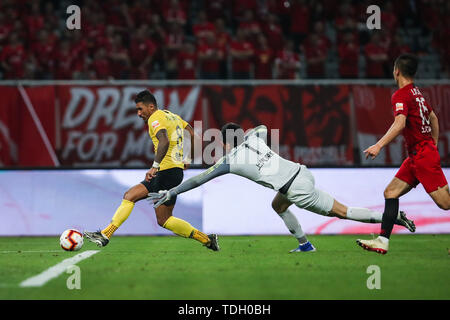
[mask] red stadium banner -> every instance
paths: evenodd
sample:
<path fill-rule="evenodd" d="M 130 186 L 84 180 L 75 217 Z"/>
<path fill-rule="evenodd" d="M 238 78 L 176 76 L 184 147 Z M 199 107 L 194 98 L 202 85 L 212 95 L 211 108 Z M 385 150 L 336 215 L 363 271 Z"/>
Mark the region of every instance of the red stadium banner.
<path fill-rule="evenodd" d="M 18 127 L 20 122 L 16 120 L 19 114 L 19 105 L 22 106 L 23 104 L 18 94 L 18 91 L 16 87 L 0 87 L 0 94 L 2 97 L 2 104 L 0 108 L 0 166 L 12 166 L 18 164 L 19 140 Z"/>
<path fill-rule="evenodd" d="M 283 157 L 309 165 L 400 165 L 406 155 L 401 136 L 382 151 L 375 160 L 365 160 L 362 151 L 375 142 L 386 132 L 393 120 L 390 99 L 395 87 L 368 85 L 230 85 L 176 86 L 155 87 L 116 85 L 106 86 L 64 85 L 60 86 L 36 86 L 28 87 L 0 86 L 2 105 L 0 109 L 0 166 L 7 167 L 21 166 L 110 167 L 148 167 L 154 157 L 153 146 L 144 122 L 136 116 L 134 98 L 137 92 L 148 88 L 154 93 L 159 104 L 180 115 L 195 127 L 195 121 L 201 121 L 202 130 L 220 127 L 227 122 L 241 123 L 245 130 L 263 123 L 269 128 L 269 144 L 277 149 Z M 450 165 L 450 107 L 450 85 L 432 85 L 421 88 L 423 94 L 438 115 L 440 127 L 439 151 L 444 165 Z M 272 129 L 279 130 L 276 134 L 270 134 Z M 203 148 L 209 142 L 204 141 Z"/>
<path fill-rule="evenodd" d="M 54 153 L 55 145 L 55 87 L 51 86 L 44 86 L 42 87 L 31 87 L 25 89 L 21 87 L 0 87 L 0 94 L 2 98 L 2 104 L 0 108 L 0 161 L 3 166 L 52 166 L 59 165 Z"/>
<path fill-rule="evenodd" d="M 148 129 L 143 120 L 136 115 L 134 99 L 137 92 L 148 89 L 154 94 L 161 107 L 170 106 L 168 109 L 178 114 L 189 122 L 193 121 L 198 115 L 201 89 L 197 86 L 192 86 L 151 88 L 134 86 L 61 86 L 57 88 L 60 109 L 60 120 L 59 124 L 61 135 L 57 150 L 62 166 L 136 166 L 149 167 L 154 156 L 152 142 L 148 135 Z"/>
<path fill-rule="evenodd" d="M 283 157 L 309 165 L 353 165 L 353 143 L 350 130 L 350 120 L 349 89 L 348 85 L 306 86 L 280 85 L 267 85 L 257 86 L 248 85 L 244 86 L 204 86 L 203 95 L 208 102 L 209 108 L 209 127 L 219 127 L 228 122 L 235 122 L 241 124 L 245 130 L 261 124 L 267 125 L 268 129 L 279 129 L 280 153 Z"/>

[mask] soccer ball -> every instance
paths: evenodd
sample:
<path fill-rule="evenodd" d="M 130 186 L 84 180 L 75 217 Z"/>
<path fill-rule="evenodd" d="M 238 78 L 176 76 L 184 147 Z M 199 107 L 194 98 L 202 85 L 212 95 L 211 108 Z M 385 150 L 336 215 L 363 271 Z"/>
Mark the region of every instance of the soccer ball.
<path fill-rule="evenodd" d="M 63 249 L 67 251 L 76 251 L 81 249 L 84 241 L 83 236 L 78 230 L 72 229 L 68 229 L 63 232 L 60 238 L 60 244 Z"/>

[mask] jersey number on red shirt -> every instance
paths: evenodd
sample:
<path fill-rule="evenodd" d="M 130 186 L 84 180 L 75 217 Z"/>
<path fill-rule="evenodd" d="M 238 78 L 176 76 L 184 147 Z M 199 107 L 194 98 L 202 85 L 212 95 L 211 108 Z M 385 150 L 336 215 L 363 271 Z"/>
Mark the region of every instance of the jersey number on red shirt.
<path fill-rule="evenodd" d="M 425 100 L 423 97 L 420 97 L 416 98 L 417 103 L 418 101 L 420 115 L 422 120 L 422 124 L 421 131 L 423 133 L 431 133 L 430 117 L 430 113 L 428 109 L 425 104 Z"/>

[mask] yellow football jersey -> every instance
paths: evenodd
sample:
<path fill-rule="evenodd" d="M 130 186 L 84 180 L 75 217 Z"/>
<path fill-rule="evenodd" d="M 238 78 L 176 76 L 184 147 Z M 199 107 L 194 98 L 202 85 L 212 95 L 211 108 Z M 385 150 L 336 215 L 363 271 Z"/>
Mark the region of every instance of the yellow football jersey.
<path fill-rule="evenodd" d="M 160 170 L 164 170 L 176 167 L 184 168 L 183 159 L 183 130 L 189 124 L 178 115 L 166 110 L 156 110 L 150 117 L 148 121 L 149 133 L 154 145 L 154 151 L 156 155 L 159 141 L 156 136 L 157 132 L 166 128 L 169 141 L 169 147 L 167 152 L 160 164 Z"/>

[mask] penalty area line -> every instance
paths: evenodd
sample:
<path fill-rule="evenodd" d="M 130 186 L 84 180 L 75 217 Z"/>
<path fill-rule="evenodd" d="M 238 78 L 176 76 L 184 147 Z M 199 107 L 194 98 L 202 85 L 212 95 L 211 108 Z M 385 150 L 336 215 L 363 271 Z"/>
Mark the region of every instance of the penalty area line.
<path fill-rule="evenodd" d="M 19 285 L 19 287 L 40 287 L 42 286 L 52 279 L 57 277 L 61 274 L 66 271 L 68 266 L 74 265 L 79 262 L 90 257 L 95 254 L 99 252 L 99 250 L 87 250 L 72 257 L 64 260 L 57 264 L 51 267 L 39 274 L 23 281 Z"/>

